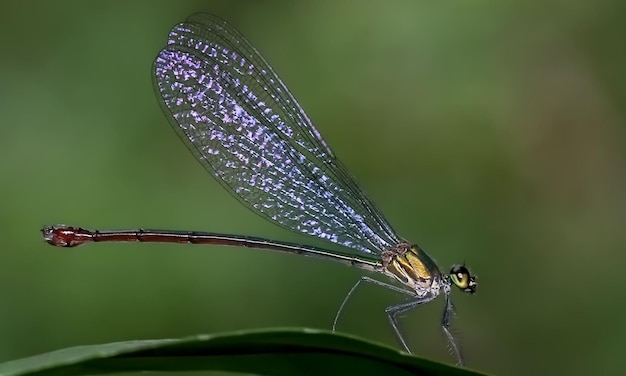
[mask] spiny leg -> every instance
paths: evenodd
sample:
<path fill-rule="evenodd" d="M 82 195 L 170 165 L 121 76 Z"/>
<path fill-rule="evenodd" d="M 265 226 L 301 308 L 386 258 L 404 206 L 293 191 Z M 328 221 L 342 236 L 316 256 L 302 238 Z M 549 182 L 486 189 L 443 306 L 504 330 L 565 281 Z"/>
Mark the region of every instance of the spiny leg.
<path fill-rule="evenodd" d="M 390 289 L 394 291 L 409 295 L 414 295 L 414 291 L 406 289 L 386 283 L 377 280 L 366 276 L 361 277 L 349 291 L 340 306 L 337 312 L 333 322 L 332 331 L 336 331 L 337 322 L 346 304 L 353 293 L 357 288 L 361 282 L 369 282 L 374 284 L 380 286 Z"/>
<path fill-rule="evenodd" d="M 450 349 L 455 357 L 457 361 L 457 365 L 462 366 L 464 365 L 464 360 L 462 356 L 460 346 L 458 342 L 454 337 L 450 330 L 450 325 L 451 319 L 454 314 L 454 307 L 449 297 L 449 293 L 445 293 L 445 305 L 442 317 L 441 326 L 443 331 L 446 336 Z"/>
<path fill-rule="evenodd" d="M 430 295 L 430 294 L 425 296 L 409 302 L 393 306 L 387 307 L 385 311 L 395 332 L 401 343 L 407 352 L 411 354 L 411 352 L 402 335 L 399 329 L 397 321 L 397 315 L 401 313 L 405 312 L 418 306 L 419 305 L 432 301 L 436 296 Z"/>

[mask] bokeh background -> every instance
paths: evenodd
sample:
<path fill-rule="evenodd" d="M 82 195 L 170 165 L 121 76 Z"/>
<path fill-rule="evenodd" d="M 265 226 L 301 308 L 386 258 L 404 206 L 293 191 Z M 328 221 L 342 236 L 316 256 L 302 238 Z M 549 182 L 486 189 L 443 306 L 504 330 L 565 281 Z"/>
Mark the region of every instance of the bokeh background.
<path fill-rule="evenodd" d="M 73 249 L 55 249 L 43 243 L 39 231 L 43 224 L 64 223 L 93 228 L 174 228 L 239 233 L 320 245 L 314 240 L 285 231 L 246 210 L 204 171 L 171 130 L 156 101 L 151 81 L 151 65 L 171 26 L 197 11 L 211 12 L 225 18 L 245 34 L 275 68 L 333 148 L 403 237 L 418 242 L 447 270 L 452 263 L 465 261 L 479 277 L 479 293 L 469 297 L 456 291 L 457 321 L 469 367 L 499 375 L 560 374 L 624 374 L 626 325 L 623 280 L 626 251 L 626 132 L 624 117 L 626 90 L 625 2 L 615 1 L 402 1 L 366 2 L 353 0 L 309 2 L 203 1 L 111 1 L 91 2 L 5 1 L 0 6 L 0 358 L 4 361 L 69 346 L 135 339 L 175 337 L 248 328 L 287 326 L 329 328 L 339 303 L 362 272 L 326 261 L 246 249 L 144 244 L 96 244 Z M 397 346 L 382 309 L 403 298 L 369 285 L 356 294 L 340 324 L 340 330 Z M 416 354 L 450 362 L 438 324 L 442 300 L 409 313 L 401 322 Z"/>

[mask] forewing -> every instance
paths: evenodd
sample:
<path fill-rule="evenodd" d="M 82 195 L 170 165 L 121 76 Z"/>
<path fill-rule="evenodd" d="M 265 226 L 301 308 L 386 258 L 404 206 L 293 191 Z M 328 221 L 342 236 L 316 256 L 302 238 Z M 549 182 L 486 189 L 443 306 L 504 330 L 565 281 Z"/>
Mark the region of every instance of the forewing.
<path fill-rule="evenodd" d="M 172 28 L 167 45 L 158 55 L 154 65 L 154 80 L 163 108 L 175 130 L 206 169 L 236 197 L 255 212 L 287 228 L 334 242 L 360 251 L 376 253 L 397 243 L 398 239 L 391 227 L 336 158 L 299 105 L 272 69 L 244 37 L 222 20 L 209 15 L 199 14 Z"/>

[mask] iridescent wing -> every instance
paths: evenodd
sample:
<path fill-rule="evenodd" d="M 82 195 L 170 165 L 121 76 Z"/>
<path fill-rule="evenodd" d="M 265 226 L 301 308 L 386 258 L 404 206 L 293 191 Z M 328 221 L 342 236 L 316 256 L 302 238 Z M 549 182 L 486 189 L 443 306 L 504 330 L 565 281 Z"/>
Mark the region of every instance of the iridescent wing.
<path fill-rule="evenodd" d="M 359 251 L 377 253 L 398 243 L 399 238 L 379 211 L 335 156 L 295 99 L 262 56 L 240 33 L 220 19 L 206 14 L 196 14 L 170 30 L 167 46 L 158 54 L 154 64 L 154 82 L 161 104 L 173 127 L 201 164 L 230 192 L 253 211 L 289 229 L 318 237 Z"/>

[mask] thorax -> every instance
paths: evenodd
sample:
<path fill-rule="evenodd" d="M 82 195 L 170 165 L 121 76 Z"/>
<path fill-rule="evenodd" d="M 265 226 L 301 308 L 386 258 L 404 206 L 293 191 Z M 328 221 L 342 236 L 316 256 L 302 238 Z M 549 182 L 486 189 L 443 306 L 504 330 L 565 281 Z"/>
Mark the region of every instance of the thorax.
<path fill-rule="evenodd" d="M 415 291 L 417 296 L 423 296 L 428 294 L 437 295 L 443 282 L 442 275 L 439 269 L 435 263 L 419 246 L 406 243 L 400 243 L 393 249 L 388 250 L 382 253 L 382 260 L 385 274 L 395 279 L 404 285 Z"/>

